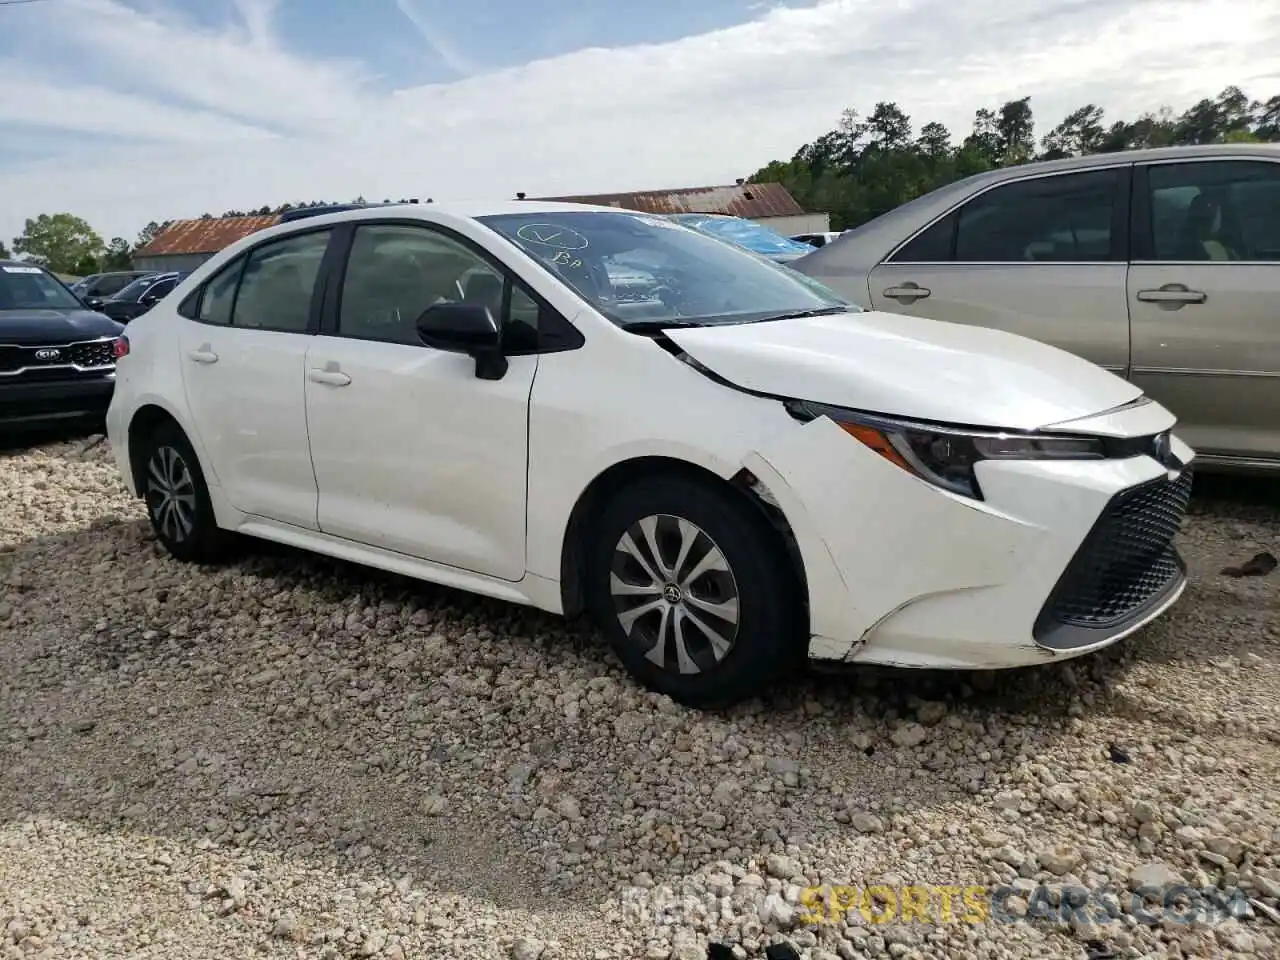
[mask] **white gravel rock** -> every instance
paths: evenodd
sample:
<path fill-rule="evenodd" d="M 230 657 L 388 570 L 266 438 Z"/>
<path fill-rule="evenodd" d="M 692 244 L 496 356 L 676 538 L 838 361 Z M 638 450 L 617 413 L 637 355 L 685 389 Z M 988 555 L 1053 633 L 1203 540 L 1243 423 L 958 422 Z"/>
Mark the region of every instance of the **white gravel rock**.
<path fill-rule="evenodd" d="M 731 944 L 744 960 L 785 937 L 808 959 L 1075 956 L 1095 937 L 1123 956 L 1280 956 L 1280 583 L 1280 576 L 1232 581 L 1218 571 L 1280 541 L 1276 508 L 1212 493 L 1197 500 L 1181 540 L 1192 583 L 1170 616 L 1102 654 L 1037 670 L 966 674 L 861 670 L 847 678 L 815 678 L 721 714 L 696 714 L 634 686 L 589 631 L 534 612 L 263 545 L 220 569 L 182 566 L 157 549 L 137 502 L 125 496 L 106 447 L 63 442 L 0 454 L 0 853 L 0 958 L 205 957 L 551 960 L 704 957 L 709 941 Z M 856 905 L 840 923 L 807 924 L 806 888 L 1007 885 L 1014 923 L 867 923 Z M 1175 884 L 1245 890 L 1238 917 L 1197 924 L 1137 922 L 1129 890 Z M 1082 886 L 1113 891 L 1113 914 L 1031 922 L 1032 911 Z"/>

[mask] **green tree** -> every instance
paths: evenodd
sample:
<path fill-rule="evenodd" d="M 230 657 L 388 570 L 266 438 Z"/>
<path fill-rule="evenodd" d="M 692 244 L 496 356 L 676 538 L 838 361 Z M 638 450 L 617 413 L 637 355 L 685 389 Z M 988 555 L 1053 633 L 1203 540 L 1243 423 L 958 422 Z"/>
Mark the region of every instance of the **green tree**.
<path fill-rule="evenodd" d="M 69 213 L 40 214 L 34 219 L 28 218 L 25 222 L 23 235 L 14 239 L 14 249 L 16 253 L 57 273 L 73 273 L 79 275 L 92 272 L 105 247 L 101 237 L 84 220 Z M 81 270 L 88 263 L 89 270 Z"/>
<path fill-rule="evenodd" d="M 1269 142 L 1280 141 L 1280 95 L 1272 97 L 1263 104 L 1259 105 L 1256 114 L 1255 134 L 1260 140 Z"/>
<path fill-rule="evenodd" d="M 1056 159 L 1100 152 L 1105 140 L 1106 132 L 1102 124 L 1104 113 L 1101 107 L 1089 103 L 1072 112 L 1042 140 L 1042 159 Z"/>
<path fill-rule="evenodd" d="M 2 240 L 0 242 L 0 259 L 6 259 L 10 257 L 10 254 Z"/>
<path fill-rule="evenodd" d="M 140 249 L 146 246 L 173 221 L 167 220 L 162 222 L 151 221 L 141 230 L 134 246 L 134 250 Z"/>
<path fill-rule="evenodd" d="M 998 160 L 1001 165 L 1012 165 L 1027 162 L 1035 156 L 1034 125 L 1033 115 L 1029 96 L 1018 100 L 1006 102 L 1000 109 L 995 122 L 997 141 Z"/>
<path fill-rule="evenodd" d="M 120 237 L 114 237 L 108 244 L 100 262 L 100 268 L 102 272 L 130 269 L 132 264 L 132 250 L 127 240 Z"/>
<path fill-rule="evenodd" d="M 1280 95 L 1257 104 L 1239 87 L 1232 86 L 1178 114 L 1170 107 L 1106 125 L 1102 106 L 1089 103 L 1071 112 L 1043 138 L 1037 155 L 1033 109 L 1028 97 L 1008 101 L 998 109 L 978 108 L 970 132 L 957 147 L 946 127 L 937 122 L 925 123 L 913 139 L 911 119 L 893 102 L 879 102 L 865 118 L 852 107 L 843 111 L 833 129 L 798 148 L 790 160 L 773 160 L 750 177 L 751 182 L 781 182 L 805 209 L 829 212 L 834 230 L 854 227 L 894 207 L 952 181 L 998 167 L 1035 160 L 1189 143 L 1280 141 Z"/>

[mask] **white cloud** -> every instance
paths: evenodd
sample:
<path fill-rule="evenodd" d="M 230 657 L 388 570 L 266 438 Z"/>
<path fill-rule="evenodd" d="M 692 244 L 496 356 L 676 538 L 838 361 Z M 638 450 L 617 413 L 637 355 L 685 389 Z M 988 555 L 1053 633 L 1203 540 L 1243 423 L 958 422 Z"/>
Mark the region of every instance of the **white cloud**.
<path fill-rule="evenodd" d="M 0 168 L 0 238 L 13 237 L 25 217 L 60 210 L 76 211 L 107 235 L 133 236 L 146 221 L 291 200 L 400 197 L 470 198 L 635 189 L 730 182 L 830 129 L 846 105 L 868 112 L 877 100 L 896 100 L 919 124 L 940 119 L 962 136 L 975 108 L 1030 94 L 1041 134 L 1073 108 L 1091 100 L 1119 119 L 1168 103 L 1179 108 L 1235 82 L 1256 98 L 1280 94 L 1280 13 L 1273 0 L 1001 0 L 897 0 L 823 0 L 805 8 L 770 8 L 748 24 L 667 44 L 589 50 L 445 83 L 385 93 L 368 65 L 310 59 L 289 50 L 272 27 L 270 0 L 239 0 L 240 19 L 219 30 L 203 29 L 173 14 L 143 14 L 110 0 L 64 0 L 46 27 L 82 53 L 93 74 L 72 84 L 45 69 L 45 57 L 0 64 L 0 89 L 23 90 L 23 98 L 0 98 L 0 120 L 41 118 L 65 130 L 93 132 L 110 116 L 116 127 L 169 141 L 76 149 L 22 168 Z M 427 40 L 459 69 L 475 67 L 437 31 Z"/>
<path fill-rule="evenodd" d="M 478 65 L 459 50 L 454 42 L 427 13 L 419 0 L 396 0 L 396 4 L 401 13 L 408 19 L 430 47 L 450 69 L 463 76 L 468 76 L 478 72 Z"/>

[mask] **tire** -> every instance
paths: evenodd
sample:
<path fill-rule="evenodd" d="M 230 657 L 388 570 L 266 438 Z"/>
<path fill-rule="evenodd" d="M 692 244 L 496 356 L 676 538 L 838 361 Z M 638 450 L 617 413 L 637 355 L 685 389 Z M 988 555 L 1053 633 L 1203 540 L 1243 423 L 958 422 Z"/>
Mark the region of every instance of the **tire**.
<path fill-rule="evenodd" d="M 707 709 L 727 707 L 765 691 L 806 661 L 800 586 L 777 533 L 749 505 L 696 480 L 669 476 L 635 482 L 618 493 L 591 526 L 586 583 L 588 608 L 630 674 L 643 685 L 686 706 Z M 652 544 L 657 543 L 660 558 L 655 568 Z"/>
<path fill-rule="evenodd" d="M 150 522 L 157 537 L 171 556 L 182 562 L 206 564 L 219 562 L 228 556 L 234 541 L 233 534 L 218 528 L 206 483 L 197 456 L 182 430 L 175 424 L 167 422 L 159 425 L 142 441 L 140 486 Z"/>

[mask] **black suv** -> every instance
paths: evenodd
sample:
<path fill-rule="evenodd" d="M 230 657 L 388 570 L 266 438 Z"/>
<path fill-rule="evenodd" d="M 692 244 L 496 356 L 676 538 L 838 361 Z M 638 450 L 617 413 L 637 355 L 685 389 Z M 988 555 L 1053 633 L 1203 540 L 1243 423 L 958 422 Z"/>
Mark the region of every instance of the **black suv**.
<path fill-rule="evenodd" d="M 91 275 L 84 278 L 70 288 L 92 309 L 99 310 L 106 299 L 118 293 L 138 279 L 156 274 L 159 271 L 117 271 Z"/>
<path fill-rule="evenodd" d="M 90 421 L 95 427 L 103 421 L 114 389 L 117 349 L 122 346 L 123 326 L 100 313 L 91 310 L 58 279 L 40 266 L 0 259 L 0 428 L 41 425 L 65 421 Z"/>
<path fill-rule="evenodd" d="M 103 301 L 98 309 L 114 320 L 122 323 L 126 323 L 145 313 L 176 287 L 187 274 L 178 272 L 148 274 L 130 283 L 113 296 Z"/>

